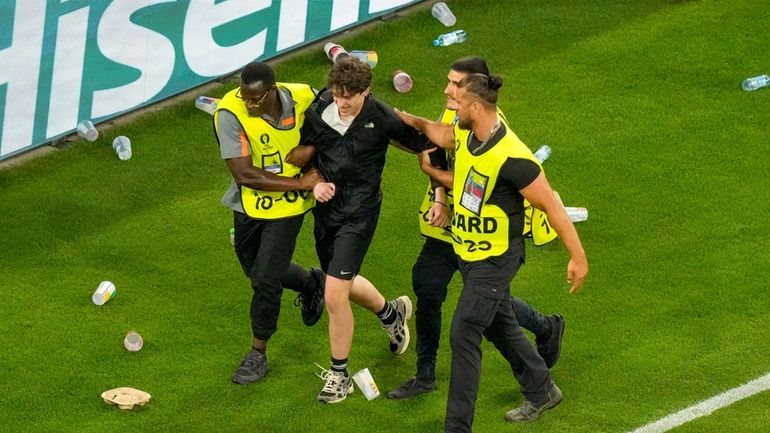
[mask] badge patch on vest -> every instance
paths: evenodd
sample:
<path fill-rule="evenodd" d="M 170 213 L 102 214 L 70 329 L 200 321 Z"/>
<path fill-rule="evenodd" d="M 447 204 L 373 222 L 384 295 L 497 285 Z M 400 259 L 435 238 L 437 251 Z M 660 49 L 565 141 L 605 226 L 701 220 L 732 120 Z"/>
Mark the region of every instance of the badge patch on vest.
<path fill-rule="evenodd" d="M 279 151 L 274 153 L 265 155 L 262 155 L 262 167 L 264 170 L 274 174 L 279 174 L 283 172 L 282 160 Z"/>
<path fill-rule="evenodd" d="M 474 167 L 471 167 L 465 181 L 460 203 L 465 208 L 477 215 L 480 215 L 480 211 L 484 200 L 485 192 L 489 179 L 489 177 L 475 171 Z"/>

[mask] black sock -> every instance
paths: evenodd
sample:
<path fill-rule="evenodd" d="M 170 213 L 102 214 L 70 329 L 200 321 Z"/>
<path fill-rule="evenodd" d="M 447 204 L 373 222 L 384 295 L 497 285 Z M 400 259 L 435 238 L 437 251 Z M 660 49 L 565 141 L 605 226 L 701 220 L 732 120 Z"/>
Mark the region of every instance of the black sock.
<path fill-rule="evenodd" d="M 396 317 L 396 311 L 392 307 L 390 302 L 385 301 L 385 305 L 381 311 L 376 314 L 380 319 L 383 325 L 390 325 L 395 321 Z"/>
<path fill-rule="evenodd" d="M 347 364 L 348 358 L 342 359 L 335 359 L 333 356 L 331 359 L 331 370 L 335 372 L 343 372 L 346 378 L 349 374 L 347 368 Z"/>

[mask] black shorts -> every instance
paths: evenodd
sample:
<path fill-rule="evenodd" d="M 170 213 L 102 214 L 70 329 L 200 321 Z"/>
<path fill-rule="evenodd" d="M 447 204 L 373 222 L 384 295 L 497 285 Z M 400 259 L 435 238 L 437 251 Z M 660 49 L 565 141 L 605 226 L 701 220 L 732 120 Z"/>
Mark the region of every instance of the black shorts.
<path fill-rule="evenodd" d="M 352 280 L 359 272 L 365 256 L 372 241 L 379 217 L 379 211 L 368 215 L 352 218 L 342 223 L 327 223 L 322 219 L 316 218 L 314 229 L 315 245 L 321 268 L 329 275 L 344 280 Z"/>

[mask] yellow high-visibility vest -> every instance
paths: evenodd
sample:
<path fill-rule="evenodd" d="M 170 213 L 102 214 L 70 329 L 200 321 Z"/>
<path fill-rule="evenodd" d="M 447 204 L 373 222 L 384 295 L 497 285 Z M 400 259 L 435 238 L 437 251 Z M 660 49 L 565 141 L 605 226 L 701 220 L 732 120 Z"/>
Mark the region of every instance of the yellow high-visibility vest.
<path fill-rule="evenodd" d="M 216 117 L 220 111 L 225 110 L 235 115 L 245 131 L 251 151 L 254 166 L 279 176 L 299 178 L 301 174 L 301 168 L 285 162 L 286 155 L 299 144 L 301 128 L 305 119 L 305 111 L 316 97 L 310 86 L 304 84 L 284 83 L 275 83 L 279 87 L 288 89 L 295 103 L 294 110 L 294 126 L 290 129 L 278 129 L 260 117 L 250 117 L 243 101 L 235 96 L 238 88 L 228 92 L 218 104 L 214 120 L 215 128 L 217 124 Z M 313 208 L 315 201 L 311 191 L 291 191 L 281 192 L 256 190 L 241 185 L 241 198 L 244 210 L 250 217 L 258 219 L 280 219 L 302 214 Z"/>
<path fill-rule="evenodd" d="M 455 124 L 455 168 L 453 186 L 455 201 L 452 223 L 453 246 L 456 254 L 466 261 L 477 261 L 503 254 L 509 247 L 509 218 L 501 208 L 496 205 L 487 203 L 496 183 L 501 167 L 508 158 L 523 158 L 531 160 L 540 166 L 532 153 L 506 125 L 506 134 L 500 141 L 480 155 L 473 155 L 468 148 L 468 139 L 471 131 L 461 129 Z"/>

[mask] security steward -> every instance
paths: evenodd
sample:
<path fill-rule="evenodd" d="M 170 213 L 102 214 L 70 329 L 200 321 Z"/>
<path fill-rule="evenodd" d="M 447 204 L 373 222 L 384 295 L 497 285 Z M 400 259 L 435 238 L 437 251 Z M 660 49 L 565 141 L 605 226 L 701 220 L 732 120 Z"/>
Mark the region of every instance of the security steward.
<path fill-rule="evenodd" d="M 506 419 L 511 422 L 528 422 L 536 420 L 546 410 L 555 407 L 562 399 L 561 391 L 552 381 L 547 367 L 520 328 L 510 301 L 509 285 L 524 261 L 523 223 L 524 199 L 545 212 L 551 224 L 570 253 L 567 276 L 573 294 L 578 291 L 588 271 L 587 261 L 578 236 L 563 207 L 557 200 L 540 167 L 530 151 L 497 115 L 497 91 L 502 85 L 502 79 L 497 75 L 470 74 L 460 81 L 456 95 L 458 123 L 453 127 L 400 112 L 405 122 L 425 132 L 432 141 L 445 148 L 454 148 L 456 157 L 453 187 L 455 202 L 452 228 L 454 250 L 461 260 L 459 266 L 464 285 L 451 325 L 452 366 L 445 424 L 445 432 L 471 432 L 481 371 L 481 338 L 485 336 L 508 361 L 525 397 L 523 405 L 506 413 Z"/>
<path fill-rule="evenodd" d="M 317 269 L 308 271 L 291 261 L 297 239 L 305 214 L 315 205 L 311 190 L 320 180 L 318 172 L 312 169 L 303 175 L 300 168 L 286 162 L 285 157 L 299 142 L 305 112 L 315 97 L 314 89 L 304 84 L 276 83 L 273 69 L 264 62 L 251 62 L 242 70 L 239 87 L 226 94 L 218 104 L 213 121 L 222 157 L 234 179 L 221 201 L 234 212 L 234 249 L 245 274 L 250 279 L 253 292 L 250 309 L 253 340 L 251 350 L 244 358 L 232 378 L 235 383 L 248 384 L 259 380 L 267 373 L 268 367 L 266 354 L 267 342 L 276 331 L 283 287 L 299 292 L 295 305 L 300 305 L 303 322 L 308 326 L 315 324 L 323 312 L 323 274 Z"/>

